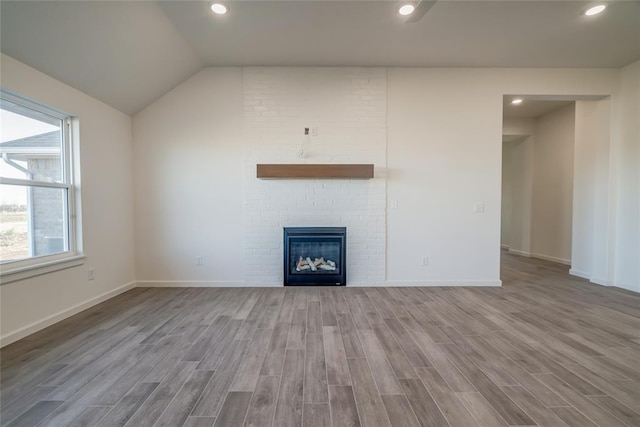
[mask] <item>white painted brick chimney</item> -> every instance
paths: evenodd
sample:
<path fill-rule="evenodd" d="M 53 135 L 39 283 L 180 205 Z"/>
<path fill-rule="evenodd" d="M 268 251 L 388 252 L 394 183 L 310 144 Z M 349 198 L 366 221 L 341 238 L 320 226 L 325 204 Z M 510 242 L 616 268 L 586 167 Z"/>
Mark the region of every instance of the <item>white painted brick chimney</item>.
<path fill-rule="evenodd" d="M 244 243 L 246 284 L 282 284 L 283 226 L 347 226 L 347 283 L 355 285 L 382 284 L 385 279 L 386 207 L 386 69 L 382 68 L 292 68 L 251 67 L 243 69 L 244 125 L 245 134 L 244 179 Z M 370 180 L 260 180 L 256 178 L 256 163 L 374 163 L 375 178 Z M 318 136 L 305 136 L 303 128 L 317 128 Z"/>

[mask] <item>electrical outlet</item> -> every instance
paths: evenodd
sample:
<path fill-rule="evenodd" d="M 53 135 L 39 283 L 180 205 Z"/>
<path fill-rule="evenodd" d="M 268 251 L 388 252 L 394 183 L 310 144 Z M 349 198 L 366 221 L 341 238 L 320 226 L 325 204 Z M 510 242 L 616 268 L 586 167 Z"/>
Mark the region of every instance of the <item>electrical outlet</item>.
<path fill-rule="evenodd" d="M 88 280 L 94 280 L 95 278 L 95 273 L 94 269 L 89 269 L 88 272 Z"/>
<path fill-rule="evenodd" d="M 198 266 L 202 266 L 203 264 L 203 260 L 202 256 L 197 256 L 195 262 L 197 267 Z"/>
<path fill-rule="evenodd" d="M 474 212 L 477 213 L 483 213 L 485 210 L 485 204 L 483 203 L 475 203 L 474 206 Z"/>
<path fill-rule="evenodd" d="M 305 127 L 304 130 L 304 135 L 309 135 L 309 130 L 311 130 L 307 127 Z"/>
<path fill-rule="evenodd" d="M 318 128 L 316 127 L 312 127 L 310 130 L 310 135 L 314 137 L 318 136 Z"/>
<path fill-rule="evenodd" d="M 423 257 L 422 260 L 422 265 L 424 266 L 428 266 L 429 264 L 429 258 L 427 257 Z"/>
<path fill-rule="evenodd" d="M 391 200 L 389 206 L 390 204 L 390 209 L 398 209 L 398 200 Z"/>

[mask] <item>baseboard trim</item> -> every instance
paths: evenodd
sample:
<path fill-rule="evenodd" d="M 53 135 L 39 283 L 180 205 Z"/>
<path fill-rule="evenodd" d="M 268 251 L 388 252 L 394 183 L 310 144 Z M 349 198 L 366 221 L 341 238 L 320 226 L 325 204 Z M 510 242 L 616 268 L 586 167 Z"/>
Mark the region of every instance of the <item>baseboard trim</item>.
<path fill-rule="evenodd" d="M 588 273 L 577 270 L 572 268 L 572 269 L 569 270 L 569 274 L 575 276 L 585 279 L 589 280 L 590 279 L 590 275 Z"/>
<path fill-rule="evenodd" d="M 193 281 L 185 280 L 181 281 L 173 280 L 168 281 L 166 280 L 141 280 L 143 281 L 136 281 L 137 287 L 283 287 L 283 282 L 257 282 L 235 281 Z"/>
<path fill-rule="evenodd" d="M 606 280 L 606 279 L 595 278 L 591 278 L 588 280 L 592 283 L 602 286 L 611 287 L 615 286 L 616 285 L 611 282 Z"/>
<path fill-rule="evenodd" d="M 571 260 L 569 260 L 557 257 L 549 256 L 541 254 L 531 254 L 530 257 L 535 258 L 553 262 L 569 266 L 571 265 Z"/>
<path fill-rule="evenodd" d="M 347 287 L 436 287 L 481 287 L 492 286 L 490 287 L 502 286 L 501 280 L 449 280 L 408 280 L 406 281 L 387 281 L 382 283 L 360 282 L 348 282 Z M 257 282 L 235 281 L 137 281 L 137 287 L 283 287 L 283 282 Z"/>
<path fill-rule="evenodd" d="M 0 337 L 0 348 L 10 344 L 67 318 L 118 295 L 136 287 L 136 282 L 131 282 L 120 287 L 104 293 L 95 297 L 54 314 L 36 322 L 32 323 Z"/>
<path fill-rule="evenodd" d="M 509 249 L 509 253 L 530 258 L 540 259 L 557 263 L 570 266 L 571 264 L 571 260 L 546 255 L 527 252 L 513 249 Z"/>
<path fill-rule="evenodd" d="M 591 283 L 602 286 L 611 287 L 618 287 L 622 289 L 629 289 L 618 285 L 605 279 L 595 278 L 591 277 L 591 275 L 585 272 L 573 269 L 570 269 L 568 274 L 588 280 Z"/>
<path fill-rule="evenodd" d="M 502 280 L 400 280 L 394 281 L 390 280 L 385 282 L 382 284 L 376 286 L 401 287 L 498 287 L 502 286 Z M 348 286 L 361 287 L 374 287 L 375 285 L 355 283 L 357 284 L 348 284 Z"/>
<path fill-rule="evenodd" d="M 508 252 L 511 254 L 527 257 L 531 257 L 531 253 L 524 251 L 518 250 L 511 248 L 509 248 Z"/>
<path fill-rule="evenodd" d="M 510 245 L 505 244 L 501 244 L 500 247 L 503 249 L 509 250 L 510 249 Z"/>

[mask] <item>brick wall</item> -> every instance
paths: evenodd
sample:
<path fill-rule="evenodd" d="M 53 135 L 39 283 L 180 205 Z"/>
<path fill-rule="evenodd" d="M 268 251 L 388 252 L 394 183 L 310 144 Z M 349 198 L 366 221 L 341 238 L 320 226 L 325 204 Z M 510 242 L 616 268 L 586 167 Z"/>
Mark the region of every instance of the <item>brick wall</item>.
<path fill-rule="evenodd" d="M 347 226 L 347 279 L 349 284 L 382 284 L 385 278 L 386 212 L 386 68 L 292 68 L 250 67 L 243 70 L 244 126 L 244 236 L 245 278 L 248 283 L 282 283 L 282 228 L 289 226 Z M 260 180 L 256 178 L 256 163 L 374 163 L 376 177 L 371 180 Z M 304 136 L 304 127 L 318 128 L 318 136 Z M 302 147 L 305 155 L 300 157 Z"/>
<path fill-rule="evenodd" d="M 34 257 L 63 251 L 65 230 L 63 217 L 65 202 L 64 198 L 65 192 L 59 189 L 39 187 L 31 188 L 32 196 L 32 202 L 34 242 Z M 59 181 L 61 177 L 61 163 L 59 157 L 55 158 L 33 158 L 29 160 L 28 169 L 33 172 L 33 180 L 48 181 Z"/>

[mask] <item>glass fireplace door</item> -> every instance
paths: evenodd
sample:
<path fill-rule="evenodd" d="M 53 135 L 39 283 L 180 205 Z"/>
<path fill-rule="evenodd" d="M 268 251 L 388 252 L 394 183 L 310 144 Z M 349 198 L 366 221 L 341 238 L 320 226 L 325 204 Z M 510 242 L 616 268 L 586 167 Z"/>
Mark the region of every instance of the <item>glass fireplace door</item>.
<path fill-rule="evenodd" d="M 284 285 L 346 285 L 346 228 L 342 227 L 286 227 L 284 231 Z"/>

